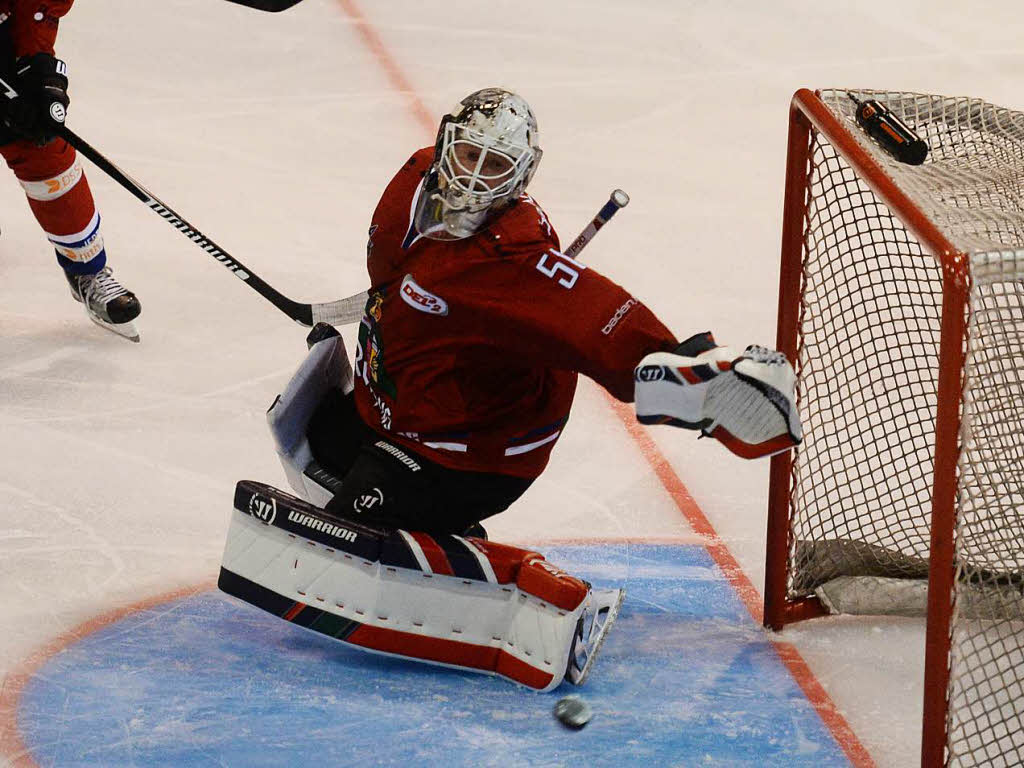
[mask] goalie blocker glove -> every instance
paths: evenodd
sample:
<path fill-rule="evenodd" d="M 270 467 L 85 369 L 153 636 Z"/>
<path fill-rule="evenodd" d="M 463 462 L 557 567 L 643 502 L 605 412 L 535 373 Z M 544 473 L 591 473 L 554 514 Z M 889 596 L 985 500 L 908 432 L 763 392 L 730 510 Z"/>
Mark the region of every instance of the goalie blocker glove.
<path fill-rule="evenodd" d="M 795 372 L 783 354 L 754 344 L 740 354 L 730 348 L 717 346 L 710 331 L 690 337 L 673 352 L 652 353 L 643 358 L 634 370 L 637 419 L 643 424 L 667 424 L 700 431 L 716 439 L 736 455 L 749 459 L 772 455 L 790 449 L 802 441 L 802 430 L 794 404 Z"/>

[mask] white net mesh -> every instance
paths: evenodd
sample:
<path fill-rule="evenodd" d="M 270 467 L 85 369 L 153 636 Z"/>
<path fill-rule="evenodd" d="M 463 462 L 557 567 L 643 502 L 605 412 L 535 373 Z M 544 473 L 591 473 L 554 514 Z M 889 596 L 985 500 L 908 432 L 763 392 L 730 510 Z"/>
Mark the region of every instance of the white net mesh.
<path fill-rule="evenodd" d="M 845 161 L 826 137 L 812 130 L 798 340 L 798 395 L 806 440 L 793 457 L 789 598 L 819 593 L 834 610 L 912 613 L 923 606 L 921 587 L 906 581 L 927 578 L 943 269 Z M 926 164 L 912 167 L 894 160 L 861 131 L 854 118 L 856 105 L 845 90 L 823 91 L 820 98 L 898 186 L 955 247 L 970 256 L 972 281 L 968 317 L 956 540 L 956 580 L 952 636 L 948 755 L 953 765 L 1024 765 L 1024 729 L 1019 712 L 1024 708 L 1024 456 L 1024 115 L 974 99 L 855 90 L 858 100 L 877 99 L 908 123 L 930 146 Z"/>

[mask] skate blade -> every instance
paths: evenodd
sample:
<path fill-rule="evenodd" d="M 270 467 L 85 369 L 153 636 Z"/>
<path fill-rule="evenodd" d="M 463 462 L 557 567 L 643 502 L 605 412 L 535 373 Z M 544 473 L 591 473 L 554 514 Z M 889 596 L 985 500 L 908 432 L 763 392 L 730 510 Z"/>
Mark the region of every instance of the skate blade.
<path fill-rule="evenodd" d="M 133 321 L 116 324 L 106 322 L 99 318 L 92 315 L 87 312 L 86 314 L 94 324 L 117 335 L 136 343 L 140 342 L 140 335 Z"/>
<path fill-rule="evenodd" d="M 611 627 L 614 623 L 618 615 L 625 596 L 625 590 L 619 588 L 617 601 L 611 607 L 600 630 L 600 635 L 594 643 L 593 647 L 589 649 L 587 661 L 580 673 L 579 677 L 573 684 L 577 686 L 582 686 L 586 681 L 591 671 Z"/>

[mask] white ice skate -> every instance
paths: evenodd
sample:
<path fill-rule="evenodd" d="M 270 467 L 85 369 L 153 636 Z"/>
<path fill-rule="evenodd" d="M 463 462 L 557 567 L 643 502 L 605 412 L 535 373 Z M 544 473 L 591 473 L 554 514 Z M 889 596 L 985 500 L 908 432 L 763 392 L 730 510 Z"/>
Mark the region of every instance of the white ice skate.
<path fill-rule="evenodd" d="M 608 632 L 618 615 L 625 593 L 622 589 L 593 590 L 589 597 L 589 603 L 579 620 L 575 638 L 570 650 L 565 679 L 572 684 L 579 686 L 585 683 Z"/>
<path fill-rule="evenodd" d="M 105 267 L 94 275 L 76 275 L 65 273 L 73 297 L 84 305 L 86 313 L 95 324 L 137 343 L 141 339 L 133 321 L 141 313 L 141 306 L 134 294 L 122 286 L 113 276 L 109 267 Z"/>

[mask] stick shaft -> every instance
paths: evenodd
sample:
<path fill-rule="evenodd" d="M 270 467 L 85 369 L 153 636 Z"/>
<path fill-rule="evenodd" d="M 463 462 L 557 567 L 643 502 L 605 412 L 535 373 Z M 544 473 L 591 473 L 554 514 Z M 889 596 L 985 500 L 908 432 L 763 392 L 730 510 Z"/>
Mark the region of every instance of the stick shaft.
<path fill-rule="evenodd" d="M 283 295 L 170 207 L 125 173 L 97 150 L 66 127 L 58 131 L 60 136 L 114 180 L 186 237 L 201 248 L 250 287 L 295 321 L 307 326 L 312 324 L 310 305 L 297 302 Z"/>
<path fill-rule="evenodd" d="M 295 321 L 307 326 L 313 325 L 311 306 L 294 301 L 279 292 L 162 201 L 120 169 L 100 152 L 64 125 L 60 125 L 55 128 L 57 134 L 120 185 L 229 270 L 237 277 Z M 18 96 L 13 86 L 0 77 L 0 95 L 10 100 Z"/>

